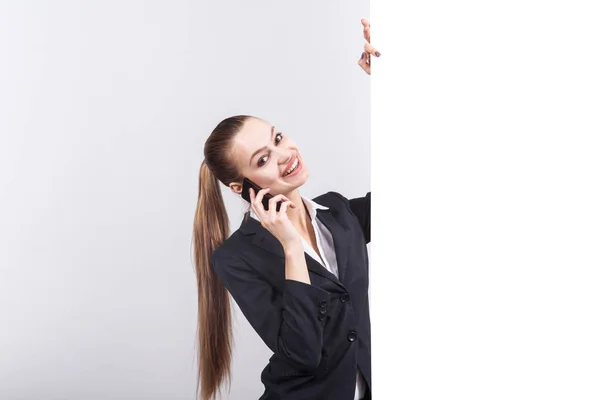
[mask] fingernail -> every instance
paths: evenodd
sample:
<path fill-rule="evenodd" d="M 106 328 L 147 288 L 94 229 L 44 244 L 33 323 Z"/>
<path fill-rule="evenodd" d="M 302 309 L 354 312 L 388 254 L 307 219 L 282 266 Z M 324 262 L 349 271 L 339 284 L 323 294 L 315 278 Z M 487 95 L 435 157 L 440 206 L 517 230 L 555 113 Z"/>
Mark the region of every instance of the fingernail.
<path fill-rule="evenodd" d="M 361 59 L 364 59 L 365 52 L 364 54 L 364 51 L 361 55 Z"/>
<path fill-rule="evenodd" d="M 381 53 L 378 51 L 375 52 L 376 57 L 380 57 Z"/>

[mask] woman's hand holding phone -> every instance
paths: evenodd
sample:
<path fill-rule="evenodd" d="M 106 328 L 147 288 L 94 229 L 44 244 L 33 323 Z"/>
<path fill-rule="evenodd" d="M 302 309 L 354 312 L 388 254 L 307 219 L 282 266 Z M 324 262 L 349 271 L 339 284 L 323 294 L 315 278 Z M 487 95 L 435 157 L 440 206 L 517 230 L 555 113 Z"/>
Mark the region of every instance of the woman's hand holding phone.
<path fill-rule="evenodd" d="M 292 208 L 296 208 L 295 204 L 282 194 L 276 195 L 269 200 L 269 209 L 265 210 L 262 201 L 263 197 L 271 188 L 262 189 L 256 195 L 254 189 L 250 188 L 250 192 L 251 206 L 254 212 L 258 217 L 262 226 L 274 235 L 280 242 L 285 249 L 294 246 L 301 245 L 301 237 L 289 219 L 286 213 L 288 206 Z M 276 211 L 276 203 L 282 201 L 280 212 Z"/>

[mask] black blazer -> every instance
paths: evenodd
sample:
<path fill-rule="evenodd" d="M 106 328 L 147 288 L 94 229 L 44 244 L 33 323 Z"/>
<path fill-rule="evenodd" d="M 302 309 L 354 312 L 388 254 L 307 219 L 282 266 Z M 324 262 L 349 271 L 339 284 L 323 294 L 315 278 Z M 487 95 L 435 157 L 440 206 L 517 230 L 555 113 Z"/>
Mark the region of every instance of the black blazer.
<path fill-rule="evenodd" d="M 326 206 L 329 210 L 317 210 L 317 217 L 332 233 L 338 266 L 339 279 L 305 252 L 311 284 L 285 279 L 285 256 L 280 242 L 254 218 L 247 218 L 242 224 L 212 255 L 213 268 L 251 325 L 274 354 L 262 372 L 261 379 L 266 389 L 260 399 L 309 400 L 331 399 L 336 400 L 350 400 L 354 398 L 357 367 L 366 381 L 365 398 L 370 399 L 371 373 L 370 319 L 368 296 L 368 257 L 366 244 L 370 242 L 370 192 L 364 197 L 349 200 L 337 192 L 329 192 L 313 199 L 319 204 Z"/>

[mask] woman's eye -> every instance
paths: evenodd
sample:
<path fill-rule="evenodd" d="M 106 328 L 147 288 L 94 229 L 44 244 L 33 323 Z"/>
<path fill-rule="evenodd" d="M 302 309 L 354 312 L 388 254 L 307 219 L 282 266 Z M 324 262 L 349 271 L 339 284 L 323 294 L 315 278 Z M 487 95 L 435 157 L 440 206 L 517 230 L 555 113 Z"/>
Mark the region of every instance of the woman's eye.
<path fill-rule="evenodd" d="M 278 144 L 283 140 L 283 137 L 282 133 L 277 133 L 277 134 L 275 137 L 275 143 Z M 260 167 L 262 166 L 266 163 L 266 159 L 263 163 L 263 161 L 267 156 L 265 155 L 258 160 L 258 166 Z M 278 141 L 278 137 L 280 138 Z"/>

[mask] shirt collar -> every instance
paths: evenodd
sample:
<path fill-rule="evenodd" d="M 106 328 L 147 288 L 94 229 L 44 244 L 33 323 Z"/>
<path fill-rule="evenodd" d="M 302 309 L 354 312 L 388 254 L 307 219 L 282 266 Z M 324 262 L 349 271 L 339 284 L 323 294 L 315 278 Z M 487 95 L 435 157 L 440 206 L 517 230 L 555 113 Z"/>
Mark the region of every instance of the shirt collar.
<path fill-rule="evenodd" d="M 314 220 L 316 217 L 317 210 L 328 210 L 329 208 L 320 204 L 319 204 L 312 200 L 303 196 L 301 196 L 302 199 L 310 216 L 311 220 Z M 258 218 L 252 209 L 250 209 L 250 216 L 257 220 L 259 220 Z"/>

